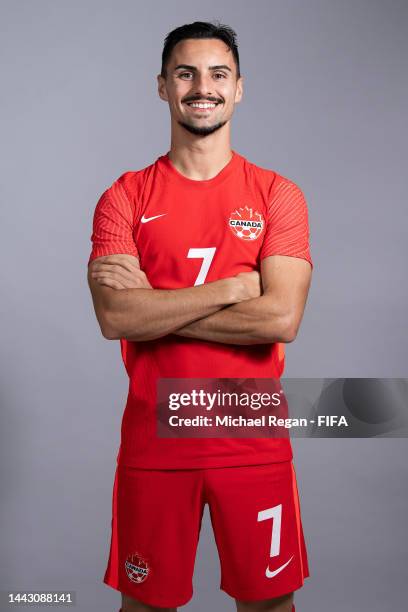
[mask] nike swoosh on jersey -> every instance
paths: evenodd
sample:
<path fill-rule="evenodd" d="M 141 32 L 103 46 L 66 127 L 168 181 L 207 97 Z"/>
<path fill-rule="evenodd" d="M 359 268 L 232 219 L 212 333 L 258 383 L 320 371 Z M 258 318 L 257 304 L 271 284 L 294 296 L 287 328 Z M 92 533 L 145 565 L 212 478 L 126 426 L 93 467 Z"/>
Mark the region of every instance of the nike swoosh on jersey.
<path fill-rule="evenodd" d="M 165 213 L 150 217 L 148 217 L 142 216 L 141 221 L 142 223 L 146 223 L 153 220 L 158 218 L 167 214 L 168 213 Z"/>
<path fill-rule="evenodd" d="M 271 571 L 269 568 L 269 565 L 266 569 L 266 570 L 265 574 L 267 578 L 272 578 L 278 574 L 284 569 L 286 568 L 286 567 L 290 562 L 293 558 L 293 555 L 287 562 L 275 570 Z"/>

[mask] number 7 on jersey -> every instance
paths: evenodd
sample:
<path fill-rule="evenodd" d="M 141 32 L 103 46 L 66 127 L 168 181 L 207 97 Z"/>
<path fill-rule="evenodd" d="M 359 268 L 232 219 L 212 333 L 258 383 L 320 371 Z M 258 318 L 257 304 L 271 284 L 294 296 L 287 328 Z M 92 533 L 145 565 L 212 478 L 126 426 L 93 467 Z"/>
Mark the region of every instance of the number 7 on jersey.
<path fill-rule="evenodd" d="M 202 258 L 203 260 L 200 270 L 195 281 L 194 286 L 200 285 L 204 283 L 216 251 L 216 247 L 209 247 L 207 248 L 190 248 L 187 255 L 188 258 Z"/>

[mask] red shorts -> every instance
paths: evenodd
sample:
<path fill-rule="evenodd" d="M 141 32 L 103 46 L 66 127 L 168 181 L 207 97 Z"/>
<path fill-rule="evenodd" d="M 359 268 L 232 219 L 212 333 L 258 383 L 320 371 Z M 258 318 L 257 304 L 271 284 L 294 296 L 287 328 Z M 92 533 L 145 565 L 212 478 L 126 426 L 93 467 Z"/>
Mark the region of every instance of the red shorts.
<path fill-rule="evenodd" d="M 221 589 L 234 598 L 246 601 L 269 599 L 291 592 L 301 587 L 309 573 L 306 549 L 303 534 L 295 472 L 292 461 L 280 463 L 222 468 L 183 470 L 147 470 L 117 465 L 113 490 L 112 532 L 109 559 L 103 581 L 115 589 L 148 605 L 160 607 L 176 607 L 186 604 L 193 595 L 192 577 L 204 506 L 208 504 L 221 566 Z"/>

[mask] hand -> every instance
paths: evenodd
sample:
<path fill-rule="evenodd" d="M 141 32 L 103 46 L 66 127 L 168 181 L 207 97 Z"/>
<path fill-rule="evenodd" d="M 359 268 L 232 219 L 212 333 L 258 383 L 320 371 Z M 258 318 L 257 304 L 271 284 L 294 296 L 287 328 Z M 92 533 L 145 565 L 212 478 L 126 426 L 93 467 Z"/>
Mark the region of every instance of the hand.
<path fill-rule="evenodd" d="M 234 277 L 241 282 L 241 286 L 242 295 L 241 299 L 244 300 L 254 298 L 258 298 L 262 294 L 261 279 L 261 274 L 257 271 L 248 272 L 240 273 Z"/>
<path fill-rule="evenodd" d="M 140 268 L 139 260 L 135 256 L 124 254 L 116 254 L 99 258 L 92 263 L 91 277 L 101 285 L 110 287 L 116 290 L 138 288 L 152 288 L 148 280 L 146 275 Z"/>

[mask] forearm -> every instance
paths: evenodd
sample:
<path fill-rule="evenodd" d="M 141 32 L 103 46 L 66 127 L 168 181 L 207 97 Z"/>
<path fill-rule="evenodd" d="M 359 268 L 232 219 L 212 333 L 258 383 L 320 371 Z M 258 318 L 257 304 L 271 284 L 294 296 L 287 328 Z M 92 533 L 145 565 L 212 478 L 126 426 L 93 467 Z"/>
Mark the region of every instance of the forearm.
<path fill-rule="evenodd" d="M 288 314 L 279 304 L 273 302 L 271 296 L 264 295 L 259 297 L 235 304 L 193 322 L 179 329 L 175 333 L 181 336 L 230 344 L 245 345 L 292 341 L 293 335 L 290 328 Z"/>
<path fill-rule="evenodd" d="M 173 333 L 197 320 L 210 316 L 224 307 L 258 297 L 261 291 L 260 276 L 257 271 L 244 272 L 232 277 L 226 278 L 196 286 L 179 289 L 153 289 L 144 271 L 140 269 L 139 261 L 133 256 L 126 254 L 101 256 L 88 266 L 88 281 L 92 295 L 96 315 L 103 335 L 108 339 L 116 339 L 123 338 L 134 341 L 148 341 Z"/>
<path fill-rule="evenodd" d="M 129 340 L 142 341 L 155 339 L 166 335 L 199 319 L 213 314 L 227 305 L 233 304 L 240 299 L 238 285 L 234 279 L 225 279 L 194 287 L 171 290 L 151 289 L 140 288 L 117 291 L 105 288 L 109 293 L 110 300 L 106 312 L 106 337 L 113 339 L 124 338 Z"/>

